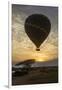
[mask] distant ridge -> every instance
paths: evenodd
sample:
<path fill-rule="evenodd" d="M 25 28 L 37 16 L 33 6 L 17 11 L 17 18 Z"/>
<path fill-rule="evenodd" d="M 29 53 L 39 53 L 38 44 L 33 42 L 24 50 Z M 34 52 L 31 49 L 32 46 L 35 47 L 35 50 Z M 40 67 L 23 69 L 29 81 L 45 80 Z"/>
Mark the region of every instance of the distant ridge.
<path fill-rule="evenodd" d="M 35 59 L 29 59 L 24 61 L 23 61 L 16 64 L 17 65 L 26 64 L 30 64 L 31 62 L 31 64 L 34 63 L 35 63 Z"/>

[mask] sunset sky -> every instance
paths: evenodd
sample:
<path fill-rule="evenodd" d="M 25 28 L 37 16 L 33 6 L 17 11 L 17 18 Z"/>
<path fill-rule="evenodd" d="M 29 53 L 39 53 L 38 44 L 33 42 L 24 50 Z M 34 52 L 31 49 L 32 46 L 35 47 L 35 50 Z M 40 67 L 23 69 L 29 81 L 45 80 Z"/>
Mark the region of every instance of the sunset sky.
<path fill-rule="evenodd" d="M 24 60 L 31 59 L 35 59 L 37 61 L 46 62 L 44 61 L 49 61 L 53 60 L 55 63 L 55 59 L 57 62 L 58 56 L 58 8 L 56 7 L 52 7 L 42 6 L 44 7 L 40 6 L 35 6 L 21 5 L 17 5 L 13 4 L 12 7 L 12 60 L 13 64 Z M 36 14 L 34 13 L 38 14 L 42 14 L 48 17 L 51 23 L 51 30 L 49 35 L 46 39 L 41 45 L 40 47 L 40 51 L 36 51 L 36 47 L 32 41 L 30 40 L 25 31 L 24 24 L 27 17 L 32 14 Z"/>

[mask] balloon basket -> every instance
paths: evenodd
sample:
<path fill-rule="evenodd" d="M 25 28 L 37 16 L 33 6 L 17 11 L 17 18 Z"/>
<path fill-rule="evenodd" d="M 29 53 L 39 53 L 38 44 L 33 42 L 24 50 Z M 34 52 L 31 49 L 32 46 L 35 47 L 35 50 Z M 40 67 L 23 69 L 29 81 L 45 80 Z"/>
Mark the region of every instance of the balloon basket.
<path fill-rule="evenodd" d="M 36 48 L 36 51 L 40 51 L 40 49 L 38 48 Z"/>

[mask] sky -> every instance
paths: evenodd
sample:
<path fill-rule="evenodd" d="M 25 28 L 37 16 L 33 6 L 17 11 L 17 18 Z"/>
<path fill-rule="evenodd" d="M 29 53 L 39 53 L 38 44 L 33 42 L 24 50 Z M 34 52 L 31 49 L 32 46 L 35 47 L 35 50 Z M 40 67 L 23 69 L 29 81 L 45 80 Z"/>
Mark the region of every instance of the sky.
<path fill-rule="evenodd" d="M 48 64 L 48 60 L 50 63 L 50 61 L 54 61 L 53 62 L 52 66 L 53 64 L 56 65 L 57 65 L 58 61 L 57 62 L 58 58 L 58 8 L 56 7 L 40 6 L 23 5 L 21 5 L 13 4 L 12 7 L 12 30 L 11 28 L 12 32 L 12 63 L 14 64 L 19 62 L 22 61 L 29 59 L 35 59 L 36 61 L 43 62 L 47 62 Z M 30 15 L 32 15 L 33 14 L 42 14 L 48 17 L 51 23 L 51 29 L 50 33 L 43 43 L 40 45 L 40 51 L 36 51 L 36 47 L 32 41 L 30 40 L 25 31 L 25 30 L 24 26 L 26 18 Z"/>

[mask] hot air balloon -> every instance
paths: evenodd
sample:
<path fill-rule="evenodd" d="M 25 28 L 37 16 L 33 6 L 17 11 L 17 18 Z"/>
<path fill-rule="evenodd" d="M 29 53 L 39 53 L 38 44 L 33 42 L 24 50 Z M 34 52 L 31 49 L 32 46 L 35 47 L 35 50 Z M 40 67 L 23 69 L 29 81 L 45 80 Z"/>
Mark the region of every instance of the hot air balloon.
<path fill-rule="evenodd" d="M 30 39 L 35 45 L 36 47 L 36 51 L 40 51 L 40 47 L 39 49 L 40 46 L 47 37 L 49 33 L 51 28 L 51 24 L 49 19 L 44 15 L 40 14 L 33 14 L 27 17 L 29 18 L 26 18 L 25 23 L 25 31 Z"/>

